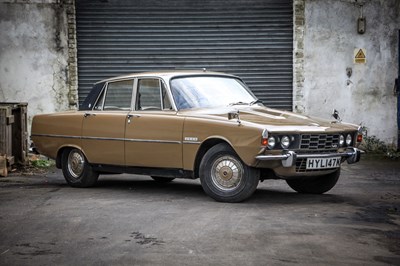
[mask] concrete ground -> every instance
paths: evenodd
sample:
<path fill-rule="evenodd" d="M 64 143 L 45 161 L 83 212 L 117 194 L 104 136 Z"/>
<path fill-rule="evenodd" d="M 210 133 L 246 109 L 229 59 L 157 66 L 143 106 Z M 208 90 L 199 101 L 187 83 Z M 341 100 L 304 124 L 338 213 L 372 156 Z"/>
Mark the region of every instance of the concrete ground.
<path fill-rule="evenodd" d="M 100 176 L 98 187 L 87 189 L 69 188 L 58 169 L 45 175 L 23 176 L 14 174 L 6 178 L 0 178 L 0 265 L 292 265 L 400 265 L 400 161 L 368 159 L 356 165 L 344 165 L 341 177 L 336 187 L 324 195 L 300 195 L 291 190 L 284 181 L 265 181 L 261 183 L 253 197 L 244 203 L 234 204 L 218 203 L 205 195 L 198 180 L 177 180 L 168 184 L 159 184 L 146 177 L 128 175 Z"/>

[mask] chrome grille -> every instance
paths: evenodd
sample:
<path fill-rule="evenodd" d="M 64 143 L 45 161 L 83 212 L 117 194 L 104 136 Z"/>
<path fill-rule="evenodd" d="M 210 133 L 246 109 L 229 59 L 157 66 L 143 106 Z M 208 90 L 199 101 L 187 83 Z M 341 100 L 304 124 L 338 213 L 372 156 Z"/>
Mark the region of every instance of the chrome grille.
<path fill-rule="evenodd" d="M 331 149 L 335 149 L 339 147 L 339 134 L 305 134 L 301 136 L 301 140 L 300 149 L 311 150 L 320 150 Z"/>

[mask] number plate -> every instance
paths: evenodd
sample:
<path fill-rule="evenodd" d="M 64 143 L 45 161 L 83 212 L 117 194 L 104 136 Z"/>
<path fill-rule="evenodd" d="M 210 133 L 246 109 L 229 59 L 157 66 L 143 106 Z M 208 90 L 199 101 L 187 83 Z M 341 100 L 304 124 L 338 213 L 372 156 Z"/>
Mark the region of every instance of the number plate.
<path fill-rule="evenodd" d="M 340 167 L 341 157 L 335 157 L 331 158 L 308 158 L 306 164 L 306 169 L 325 169 L 336 168 Z"/>

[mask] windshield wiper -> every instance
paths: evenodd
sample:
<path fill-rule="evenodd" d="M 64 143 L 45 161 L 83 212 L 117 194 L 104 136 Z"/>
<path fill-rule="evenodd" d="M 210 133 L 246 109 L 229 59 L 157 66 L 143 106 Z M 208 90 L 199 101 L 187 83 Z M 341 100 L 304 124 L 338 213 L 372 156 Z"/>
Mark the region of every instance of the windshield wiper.
<path fill-rule="evenodd" d="M 242 105 L 250 105 L 250 106 L 255 104 L 258 103 L 263 103 L 262 100 L 258 99 L 256 100 L 255 100 L 249 103 L 246 103 L 241 101 L 233 103 L 231 103 L 227 106 Z"/>
<path fill-rule="evenodd" d="M 248 103 L 246 103 L 239 101 L 240 102 L 231 103 L 227 106 L 241 105 L 248 105 Z"/>
<path fill-rule="evenodd" d="M 249 103 L 251 104 L 249 104 L 250 106 L 256 104 L 257 103 L 261 103 L 262 104 L 263 103 L 262 100 L 258 99 L 256 100 L 255 100 Z"/>

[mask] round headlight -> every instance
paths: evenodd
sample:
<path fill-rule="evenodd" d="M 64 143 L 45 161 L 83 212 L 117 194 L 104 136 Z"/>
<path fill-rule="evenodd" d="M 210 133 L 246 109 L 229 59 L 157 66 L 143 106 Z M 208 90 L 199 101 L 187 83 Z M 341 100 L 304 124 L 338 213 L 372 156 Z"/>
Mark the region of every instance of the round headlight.
<path fill-rule="evenodd" d="M 343 135 L 340 135 L 339 140 L 339 145 L 342 147 L 344 145 L 345 139 Z"/>
<path fill-rule="evenodd" d="M 271 135 L 268 139 L 268 147 L 269 149 L 273 149 L 275 146 L 276 142 L 274 137 L 272 136 Z"/>
<path fill-rule="evenodd" d="M 346 139 L 346 143 L 348 146 L 352 144 L 352 136 L 349 134 L 347 134 Z"/>
<path fill-rule="evenodd" d="M 287 148 L 289 147 L 290 143 L 290 138 L 287 136 L 283 136 L 281 139 L 281 144 L 282 148 L 286 149 Z"/>

